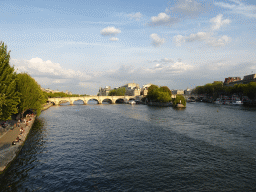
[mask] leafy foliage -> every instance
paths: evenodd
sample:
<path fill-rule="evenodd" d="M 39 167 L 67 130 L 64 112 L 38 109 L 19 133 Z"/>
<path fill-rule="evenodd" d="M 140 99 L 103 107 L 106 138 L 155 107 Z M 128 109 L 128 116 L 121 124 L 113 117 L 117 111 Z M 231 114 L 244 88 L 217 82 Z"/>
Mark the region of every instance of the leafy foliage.
<path fill-rule="evenodd" d="M 186 100 L 184 96 L 180 95 L 176 95 L 176 99 L 175 97 L 172 102 L 173 102 L 173 106 L 177 106 L 176 105 L 181 103 L 182 104 L 186 107 Z"/>
<path fill-rule="evenodd" d="M 26 73 L 21 73 L 17 75 L 17 91 L 20 92 L 20 102 L 18 106 L 19 110 L 19 113 L 23 113 L 25 111 L 29 109 L 33 109 L 36 110 L 38 116 L 39 114 L 40 116 L 42 105 L 42 104 L 46 102 L 47 100 L 44 95 L 42 90 L 41 90 L 40 86 L 31 76 Z"/>
<path fill-rule="evenodd" d="M 160 91 L 163 92 L 167 92 L 171 97 L 172 95 L 172 93 L 170 89 L 166 86 L 162 86 L 161 88 L 160 86 Z"/>
<path fill-rule="evenodd" d="M 210 83 L 203 86 L 199 86 L 194 89 L 194 93 L 199 94 L 206 94 L 215 98 L 219 97 L 221 95 L 228 95 L 237 94 L 241 96 L 243 96 L 241 95 L 247 96 L 251 99 L 252 99 L 256 98 L 256 82 L 251 82 L 247 84 L 235 84 L 233 87 L 229 86 L 223 86 L 222 83 L 217 82 L 215 83 Z"/>
<path fill-rule="evenodd" d="M 86 96 L 86 93 L 85 95 L 81 95 L 75 94 L 70 95 L 63 92 L 51 93 L 44 92 L 47 96 L 49 98 L 64 97 L 73 97 Z"/>
<path fill-rule="evenodd" d="M 164 102 L 162 103 L 170 102 L 171 100 L 171 96 L 172 94 L 170 90 L 167 86 L 160 87 L 160 88 L 156 85 L 151 85 L 148 89 L 148 93 L 146 98 L 150 101 L 159 102 Z"/>
<path fill-rule="evenodd" d="M 5 43 L 0 42 L 0 109 L 1 107 L 0 114 L 0 119 L 5 120 L 9 119 L 11 115 L 16 113 L 18 112 L 17 107 L 18 104 L 20 100 L 19 98 L 19 94 L 16 90 L 16 74 L 14 71 L 14 67 L 11 67 L 9 63 L 10 56 L 10 52 L 7 52 L 7 46 L 3 44 Z"/>
<path fill-rule="evenodd" d="M 111 90 L 108 95 L 111 96 L 124 96 L 126 91 L 127 90 L 123 87 L 120 88 Z"/>

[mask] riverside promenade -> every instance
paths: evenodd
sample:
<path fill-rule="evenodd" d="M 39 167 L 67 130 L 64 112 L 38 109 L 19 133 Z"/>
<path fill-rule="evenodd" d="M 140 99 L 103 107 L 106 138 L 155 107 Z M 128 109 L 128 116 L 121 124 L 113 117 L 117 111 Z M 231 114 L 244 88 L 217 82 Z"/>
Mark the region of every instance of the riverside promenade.
<path fill-rule="evenodd" d="M 2 135 L 0 137 L 0 174 L 4 172 L 4 171 L 10 164 L 15 158 L 19 153 L 27 137 L 34 122 L 35 118 L 35 116 L 31 116 L 31 117 L 24 118 L 26 121 L 27 123 L 28 121 L 27 126 L 24 122 L 24 121 L 20 123 L 20 127 L 17 126 L 12 129 L 11 131 L 11 129 Z M 20 137 L 21 140 L 14 145 L 12 145 L 12 143 L 17 137 L 21 132 L 20 129 L 22 127 L 24 128 L 24 132 L 23 133 Z M 31 119 L 31 121 L 28 120 Z"/>

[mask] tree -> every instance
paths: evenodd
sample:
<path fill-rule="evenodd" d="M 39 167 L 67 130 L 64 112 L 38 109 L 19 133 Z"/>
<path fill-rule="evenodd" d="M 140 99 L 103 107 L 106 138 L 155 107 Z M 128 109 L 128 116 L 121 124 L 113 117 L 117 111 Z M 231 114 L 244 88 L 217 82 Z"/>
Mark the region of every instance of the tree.
<path fill-rule="evenodd" d="M 165 103 L 170 102 L 172 99 L 168 92 L 163 92 L 159 91 L 157 101 Z"/>
<path fill-rule="evenodd" d="M 21 96 L 20 97 L 20 104 L 18 105 L 19 113 L 23 113 L 27 110 L 29 109 L 33 109 L 36 110 L 38 116 L 39 115 L 40 115 L 42 107 L 42 104 L 46 102 L 46 98 L 43 92 L 40 87 L 40 86 L 31 76 L 26 73 L 21 73 L 17 75 L 17 91 L 20 92 Z"/>
<path fill-rule="evenodd" d="M 171 100 L 171 96 L 172 94 L 170 90 L 167 86 L 164 86 L 159 88 L 159 87 L 155 85 L 151 85 L 148 89 L 147 99 L 150 101 L 160 102 L 167 103 L 165 102 L 170 102 Z"/>
<path fill-rule="evenodd" d="M 14 71 L 14 67 L 11 67 L 9 63 L 10 57 L 10 52 L 11 51 L 7 52 L 7 47 L 4 43 L 0 42 L 0 96 L 0 105 L 1 109 L 0 114 L 0 119 L 5 120 L 9 119 L 10 118 L 12 114 L 18 113 L 17 106 L 20 100 L 19 98 L 19 94 L 16 90 L 16 74 Z"/>
<path fill-rule="evenodd" d="M 158 96 L 159 91 L 159 87 L 156 85 L 152 85 L 148 88 L 147 99 L 150 101 L 157 101 L 157 99 L 159 95 Z"/>
<path fill-rule="evenodd" d="M 245 86 L 244 89 L 244 94 L 249 97 L 249 98 L 253 100 L 254 99 L 256 98 L 256 82 L 251 82 Z"/>
<path fill-rule="evenodd" d="M 5 95 L 4 95 L 0 93 L 0 116 L 4 114 L 3 113 L 2 108 L 5 103 Z"/>
<path fill-rule="evenodd" d="M 177 106 L 176 105 L 181 103 L 181 104 L 185 105 L 183 106 L 186 107 L 186 98 L 185 100 L 184 96 L 180 95 L 176 95 L 176 98 L 173 99 L 173 106 Z"/>
<path fill-rule="evenodd" d="M 162 86 L 162 88 L 161 86 L 159 90 L 162 92 L 167 92 L 171 98 L 172 94 L 172 93 L 170 89 L 166 86 Z"/>
<path fill-rule="evenodd" d="M 111 96 L 124 96 L 126 91 L 125 87 L 121 87 L 121 88 L 111 90 L 108 95 Z"/>

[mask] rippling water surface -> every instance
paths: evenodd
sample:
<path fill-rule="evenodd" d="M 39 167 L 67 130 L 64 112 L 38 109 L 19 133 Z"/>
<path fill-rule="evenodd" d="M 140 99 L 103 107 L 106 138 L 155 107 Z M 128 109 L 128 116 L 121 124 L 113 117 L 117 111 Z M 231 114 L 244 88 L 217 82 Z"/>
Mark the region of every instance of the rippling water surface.
<path fill-rule="evenodd" d="M 44 112 L 38 117 L 24 146 L 18 157 L 9 168 L 4 175 L 0 176 L 0 191 L 256 191 L 256 110 L 252 108 L 246 108 L 242 106 L 228 106 L 200 103 L 188 104 L 186 110 L 176 110 L 172 108 L 160 108 L 141 105 L 85 105 L 61 106 L 53 107 Z"/>

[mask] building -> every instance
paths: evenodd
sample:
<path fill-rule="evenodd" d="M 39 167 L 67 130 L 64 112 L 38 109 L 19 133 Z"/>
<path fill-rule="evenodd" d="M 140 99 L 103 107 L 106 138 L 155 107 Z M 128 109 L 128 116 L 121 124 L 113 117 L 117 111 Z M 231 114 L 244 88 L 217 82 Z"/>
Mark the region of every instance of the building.
<path fill-rule="evenodd" d="M 56 90 L 52 90 L 48 88 L 47 89 L 41 88 L 42 91 L 49 93 L 59 93 L 61 91 Z"/>
<path fill-rule="evenodd" d="M 224 85 L 227 86 L 234 86 L 236 84 L 247 84 L 251 82 L 256 82 L 256 74 L 250 74 L 252 75 L 248 75 L 244 76 L 243 80 L 242 81 L 240 77 L 233 77 L 234 78 L 238 78 L 230 81 L 227 80 L 227 83 L 225 83 L 227 78 L 225 78 L 225 80 Z M 232 77 L 228 77 L 231 78 L 232 78 Z"/>
<path fill-rule="evenodd" d="M 184 91 L 184 95 L 191 95 L 193 89 L 187 89 L 185 90 Z"/>
<path fill-rule="evenodd" d="M 252 82 L 256 82 L 256 74 L 252 74 L 250 75 L 244 76 L 243 80 L 244 84 L 246 84 Z"/>
<path fill-rule="evenodd" d="M 129 83 L 123 86 L 121 86 L 121 88 L 123 87 L 127 90 L 126 91 L 125 95 L 130 96 L 136 96 L 140 95 L 141 90 L 139 86 L 139 84 L 133 83 Z"/>
<path fill-rule="evenodd" d="M 71 92 L 67 90 L 66 90 L 65 94 L 70 95 L 72 95 L 72 92 Z"/>
<path fill-rule="evenodd" d="M 144 84 L 141 90 L 141 93 L 140 94 L 144 96 L 146 96 L 148 92 L 148 88 L 153 84 L 146 84 L 145 86 Z"/>
<path fill-rule="evenodd" d="M 184 90 L 171 90 L 173 95 L 178 95 L 176 94 L 183 95 L 184 95 Z"/>
<path fill-rule="evenodd" d="M 227 85 L 233 82 L 240 81 L 241 81 L 241 78 L 239 77 L 227 77 L 229 78 L 225 78 L 224 85 Z"/>
<path fill-rule="evenodd" d="M 108 96 L 109 92 L 111 91 L 111 87 L 109 86 L 104 87 L 106 88 L 100 88 L 98 94 L 100 96 Z"/>

